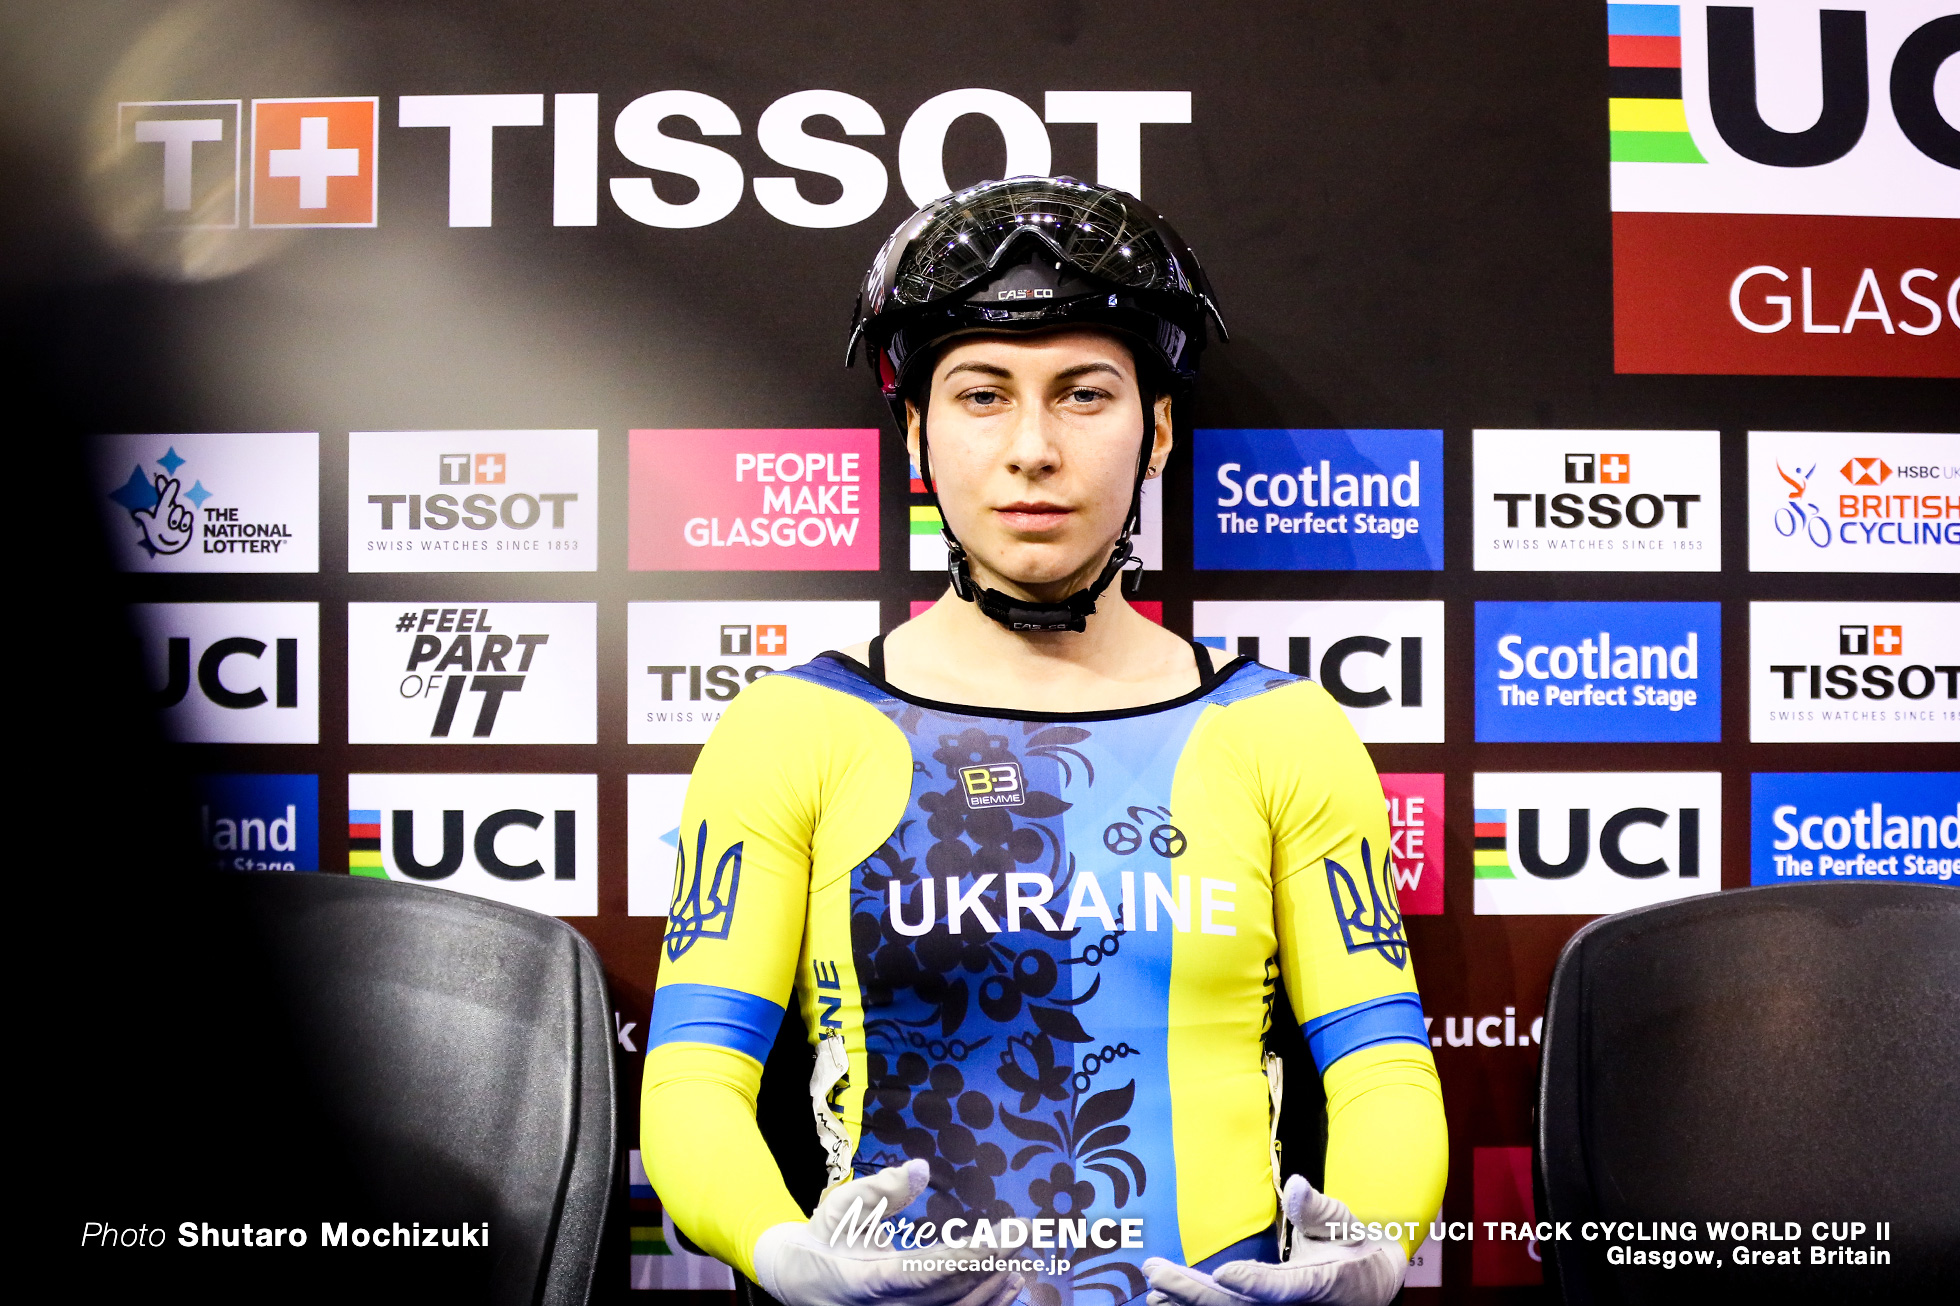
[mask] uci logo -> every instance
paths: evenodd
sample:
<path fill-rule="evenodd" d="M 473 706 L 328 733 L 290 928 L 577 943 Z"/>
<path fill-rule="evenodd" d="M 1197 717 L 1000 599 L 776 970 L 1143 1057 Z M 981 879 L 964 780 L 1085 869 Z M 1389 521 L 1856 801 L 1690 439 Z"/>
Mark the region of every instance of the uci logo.
<path fill-rule="evenodd" d="M 975 810 L 998 807 L 1018 807 L 1024 803 L 1023 773 L 1019 763 L 1009 763 L 963 767 L 958 774 L 968 808 Z"/>

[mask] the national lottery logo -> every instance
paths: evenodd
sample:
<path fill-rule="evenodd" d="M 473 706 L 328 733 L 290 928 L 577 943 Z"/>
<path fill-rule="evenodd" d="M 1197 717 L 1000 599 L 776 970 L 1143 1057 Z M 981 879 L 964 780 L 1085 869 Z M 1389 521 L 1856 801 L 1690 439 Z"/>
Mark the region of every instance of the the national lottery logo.
<path fill-rule="evenodd" d="M 875 570 L 878 564 L 878 433 L 874 430 L 774 430 L 637 430 L 630 433 L 629 502 L 629 566 L 635 570 Z"/>
<path fill-rule="evenodd" d="M 1719 603 L 1477 603 L 1477 740 L 1482 741 L 1551 741 L 1720 740 L 1721 619 Z"/>
<path fill-rule="evenodd" d="M 576 571 L 596 569 L 597 436 L 595 431 L 437 431 L 433 432 L 353 432 L 349 438 L 349 569 L 355 571 Z"/>
<path fill-rule="evenodd" d="M 130 607 L 152 691 L 166 731 L 181 743 L 318 743 L 318 605 L 313 603 L 138 603 Z"/>
<path fill-rule="evenodd" d="M 1237 653 L 1318 682 L 1340 705 L 1362 739 L 1368 742 L 1443 742 L 1445 731 L 1444 692 L 1444 603 L 1436 600 L 1408 601 L 1242 602 L 1195 602 L 1192 609 L 1195 640 L 1228 656 Z"/>
<path fill-rule="evenodd" d="M 353 603 L 348 612 L 349 741 L 355 743 L 596 743 L 596 606 L 588 603 L 448 603 Z"/>
<path fill-rule="evenodd" d="M 1960 435 L 1943 434 L 1750 433 L 1750 527 L 1752 571 L 1960 572 Z"/>
<path fill-rule="evenodd" d="M 1717 432 L 1477 430 L 1474 434 L 1475 561 L 1478 570 L 1582 570 L 1715 571 L 1720 569 L 1720 458 Z"/>
<path fill-rule="evenodd" d="M 130 571 L 225 572 L 317 571 L 318 521 L 317 435 L 309 434 L 212 434 L 97 437 L 93 453 L 110 545 L 119 566 Z"/>
<path fill-rule="evenodd" d="M 1441 432 L 1436 430 L 1251 430 L 1201 429 L 1195 432 L 1194 561 L 1198 569 L 1289 570 L 1440 570 L 1442 566 Z"/>
<path fill-rule="evenodd" d="M 348 873 L 403 881 L 463 892 L 556 916 L 588 916 L 597 914 L 597 776 L 561 774 L 356 774 L 348 776 Z"/>
<path fill-rule="evenodd" d="M 1750 604 L 1751 740 L 1756 742 L 1889 741 L 1960 741 L 1960 604 L 1899 602 L 1787 603 L 1759 602 Z"/>
<path fill-rule="evenodd" d="M 1474 891 L 1476 914 L 1601 914 L 1719 890 L 1720 773 L 1480 773 L 1475 776 Z"/>
<path fill-rule="evenodd" d="M 628 740 L 633 743 L 703 743 L 730 703 L 764 676 L 806 662 L 827 650 L 843 650 L 879 634 L 879 605 L 874 601 L 838 602 L 808 601 L 742 601 L 724 602 L 649 602 L 628 604 Z"/>

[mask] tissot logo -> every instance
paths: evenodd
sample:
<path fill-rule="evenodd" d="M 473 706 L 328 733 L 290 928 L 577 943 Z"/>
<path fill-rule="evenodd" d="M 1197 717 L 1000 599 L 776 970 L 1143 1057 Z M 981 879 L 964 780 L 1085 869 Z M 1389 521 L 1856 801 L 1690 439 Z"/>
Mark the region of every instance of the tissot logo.
<path fill-rule="evenodd" d="M 1474 440 L 1475 565 L 1478 570 L 1718 571 L 1720 567 L 1720 458 L 1717 432 L 1476 430 Z"/>
<path fill-rule="evenodd" d="M 117 563 L 123 570 L 151 572 L 309 572 L 318 570 L 318 439 L 314 433 L 297 434 L 195 434 L 164 436 L 102 436 L 95 440 L 93 461 L 108 540 Z"/>
<path fill-rule="evenodd" d="M 423 432 L 353 432 L 349 438 L 349 571 L 588 571 L 596 569 L 597 435 L 595 431 L 427 431 Z"/>
<path fill-rule="evenodd" d="M 503 774 L 429 774 L 399 775 L 357 774 L 349 775 L 349 873 L 428 884 L 560 916 L 589 916 L 597 913 L 597 783 L 593 775 Z"/>
<path fill-rule="evenodd" d="M 1960 136 L 1941 73 L 1960 44 L 1960 18 L 1944 0 L 1903 0 L 1851 10 L 1780 0 L 1754 4 L 1608 5 L 1612 179 L 1615 242 L 1616 366 L 1619 371 L 1960 376 L 1959 264 L 1949 228 L 1960 213 Z"/>
<path fill-rule="evenodd" d="M 631 743 L 703 743 L 729 702 L 760 677 L 807 661 L 826 650 L 842 650 L 879 633 L 879 613 L 876 601 L 828 602 L 728 601 L 724 602 L 649 602 L 628 604 L 628 738 Z"/>
<path fill-rule="evenodd" d="M 356 743 L 596 743 L 596 605 L 577 603 L 446 603 L 352 603 L 348 613 L 349 742 Z"/>
<path fill-rule="evenodd" d="M 1475 909 L 1478 914 L 1602 914 L 1720 889 L 1720 773 L 1478 773 L 1475 777 Z"/>
<path fill-rule="evenodd" d="M 1751 740 L 1755 742 L 1960 741 L 1960 604 L 1896 602 L 1756 603 L 1750 605 Z"/>
<path fill-rule="evenodd" d="M 1856 772 L 1829 774 L 1757 774 L 1752 777 L 1751 884 L 1859 879 L 1960 886 L 1960 774 Z"/>
<path fill-rule="evenodd" d="M 313 603 L 150 603 L 131 605 L 132 618 L 141 638 L 143 655 L 166 730 L 181 743 L 318 743 L 318 605 Z"/>
<path fill-rule="evenodd" d="M 140 209 L 137 225 L 152 228 L 234 228 L 240 225 L 242 138 L 240 100 L 210 100 L 126 102 L 117 106 L 117 155 L 113 166 L 131 179 L 117 190 L 126 202 Z"/>
<path fill-rule="evenodd" d="M 1442 742 L 1444 738 L 1444 605 L 1441 601 L 1199 602 L 1193 604 L 1193 629 L 1197 640 L 1228 656 L 1243 654 L 1280 669 L 1316 680 L 1343 708 L 1362 739 L 1369 742 Z"/>
<path fill-rule="evenodd" d="M 1786 432 L 1751 432 L 1749 438 L 1750 566 L 1755 571 L 1960 572 L 1960 435 Z"/>
<path fill-rule="evenodd" d="M 629 566 L 635 570 L 876 570 L 878 563 L 878 433 L 874 430 L 632 430 L 630 434 Z"/>

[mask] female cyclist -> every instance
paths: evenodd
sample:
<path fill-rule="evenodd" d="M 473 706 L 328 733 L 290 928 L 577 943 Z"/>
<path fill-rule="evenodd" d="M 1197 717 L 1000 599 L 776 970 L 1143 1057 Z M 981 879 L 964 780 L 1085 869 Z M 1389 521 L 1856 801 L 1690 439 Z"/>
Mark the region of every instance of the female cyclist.
<path fill-rule="evenodd" d="M 1389 1301 L 1441 1197 L 1447 1162 L 1442 1103 L 1390 873 L 1385 802 L 1368 756 L 1339 709 L 1316 684 L 1240 658 L 1224 663 L 1142 617 L 1121 596 L 1144 480 L 1161 473 L 1208 328 L 1223 329 L 1196 259 L 1163 220 L 1124 193 L 1063 178 L 1015 178 L 952 194 L 913 215 L 885 244 L 866 279 L 851 351 L 868 355 L 943 518 L 952 580 L 945 598 L 889 635 L 759 681 L 736 700 L 701 753 L 685 802 L 681 859 L 648 1041 L 641 1138 L 649 1175 L 681 1230 L 788 1306 L 1001 1306 L 1017 1297 L 1035 1306 Z M 812 1218 L 794 1204 L 753 1120 L 761 1067 L 793 994 L 817 1052 L 811 1099 L 832 1185 Z M 1280 983 L 1300 1018 L 1328 1098 L 1327 1193 L 1280 1174 L 1273 1146 L 1279 1075 L 1261 1048 Z"/>

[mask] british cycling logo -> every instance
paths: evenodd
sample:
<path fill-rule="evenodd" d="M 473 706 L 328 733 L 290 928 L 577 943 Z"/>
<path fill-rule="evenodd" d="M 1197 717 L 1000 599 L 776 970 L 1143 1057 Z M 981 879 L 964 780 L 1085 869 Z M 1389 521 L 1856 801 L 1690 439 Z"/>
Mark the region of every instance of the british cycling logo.
<path fill-rule="evenodd" d="M 664 944 L 669 960 L 677 960 L 702 939 L 726 940 L 731 932 L 741 872 L 743 844 L 740 840 L 721 853 L 711 880 L 705 879 L 708 839 L 707 823 L 701 821 L 696 834 L 694 864 L 690 873 L 685 846 L 680 849 L 676 871 L 674 896 L 669 911 Z"/>
<path fill-rule="evenodd" d="M 1960 435 L 1890 435 L 1751 432 L 1751 570 L 1913 571 L 1944 572 L 1960 570 Z"/>
<path fill-rule="evenodd" d="M 1351 954 L 1372 948 L 1398 969 L 1405 967 L 1408 958 L 1408 944 L 1393 890 L 1386 882 L 1391 874 L 1390 862 L 1384 857 L 1378 882 L 1369 841 L 1361 840 L 1362 883 L 1366 885 L 1367 903 L 1363 903 L 1361 889 L 1352 873 L 1330 856 L 1325 859 L 1329 890 L 1346 949 Z"/>

